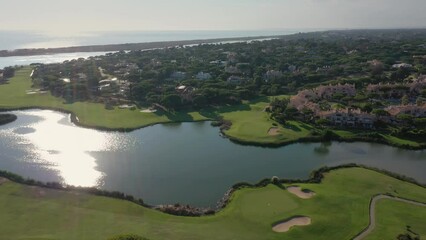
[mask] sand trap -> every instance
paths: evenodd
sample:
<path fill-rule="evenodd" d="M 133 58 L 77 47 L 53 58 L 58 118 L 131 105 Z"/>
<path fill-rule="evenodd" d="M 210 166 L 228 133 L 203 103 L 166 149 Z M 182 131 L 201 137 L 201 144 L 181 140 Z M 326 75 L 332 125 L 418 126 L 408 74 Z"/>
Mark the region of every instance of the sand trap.
<path fill-rule="evenodd" d="M 289 231 L 290 228 L 294 226 L 303 226 L 310 225 L 311 223 L 311 219 L 308 217 L 294 217 L 290 219 L 283 222 L 279 223 L 274 226 L 273 226 L 272 230 L 280 233 Z"/>
<path fill-rule="evenodd" d="M 117 108 L 123 109 L 127 109 L 136 108 L 136 106 L 134 105 L 122 104 L 124 105 L 121 105 Z"/>
<path fill-rule="evenodd" d="M 152 109 L 143 109 L 145 110 L 141 110 L 140 112 L 145 113 L 153 113 L 157 111 L 158 110 Z"/>
<path fill-rule="evenodd" d="M 26 94 L 28 95 L 37 94 L 45 94 L 49 92 L 45 91 L 41 91 L 37 89 L 38 90 L 26 90 Z"/>
<path fill-rule="evenodd" d="M 316 193 L 309 190 L 302 190 L 301 187 L 295 186 L 290 186 L 286 188 L 289 192 L 299 197 L 299 198 L 306 199 L 312 198 L 315 194 Z"/>
<path fill-rule="evenodd" d="M 1 185 L 6 182 L 8 181 L 8 179 L 1 177 L 0 178 L 0 185 Z"/>
<path fill-rule="evenodd" d="M 273 136 L 279 135 L 280 134 L 279 129 L 280 128 L 274 127 L 270 128 L 268 131 L 268 135 Z"/>

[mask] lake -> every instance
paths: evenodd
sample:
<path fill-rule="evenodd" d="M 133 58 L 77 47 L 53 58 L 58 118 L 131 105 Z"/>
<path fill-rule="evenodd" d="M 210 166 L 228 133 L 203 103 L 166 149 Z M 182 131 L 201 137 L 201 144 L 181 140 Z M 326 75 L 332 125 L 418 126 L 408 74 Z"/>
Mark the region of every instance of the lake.
<path fill-rule="evenodd" d="M 47 110 L 27 110 L 12 112 L 18 116 L 17 121 L 0 127 L 0 169 L 6 170 L 41 181 L 57 181 L 71 185 L 94 186 L 103 189 L 119 191 L 142 198 L 149 204 L 171 204 L 176 202 L 198 206 L 213 206 L 233 184 L 243 181 L 255 183 L 264 178 L 275 176 L 282 178 L 308 178 L 310 172 L 322 166 L 332 166 L 349 163 L 356 163 L 384 169 L 412 177 L 421 182 L 426 184 L 426 151 L 410 151 L 379 144 L 367 143 L 301 143 L 273 149 L 259 147 L 238 145 L 220 136 L 218 128 L 211 127 L 210 122 L 205 122 L 156 125 L 126 133 L 101 131 L 78 127 L 71 123 L 69 114 L 65 114 Z"/>

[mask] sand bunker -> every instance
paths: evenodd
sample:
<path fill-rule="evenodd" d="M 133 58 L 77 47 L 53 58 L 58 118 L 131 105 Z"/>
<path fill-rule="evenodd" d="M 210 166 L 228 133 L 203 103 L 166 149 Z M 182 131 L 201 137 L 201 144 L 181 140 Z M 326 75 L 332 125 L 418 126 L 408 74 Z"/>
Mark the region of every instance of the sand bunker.
<path fill-rule="evenodd" d="M 35 94 L 45 94 L 48 92 L 46 91 L 42 91 L 38 89 L 34 90 L 26 90 L 26 94 L 30 95 Z"/>
<path fill-rule="evenodd" d="M 280 134 L 279 129 L 280 128 L 274 127 L 270 128 L 268 131 L 268 135 L 273 136 L 279 135 Z"/>
<path fill-rule="evenodd" d="M 289 231 L 290 228 L 294 226 L 303 226 L 310 225 L 311 223 L 311 219 L 308 217 L 294 217 L 292 218 L 287 220 L 283 222 L 277 224 L 273 226 L 272 230 L 280 233 Z"/>
<path fill-rule="evenodd" d="M 158 110 L 152 109 L 144 109 L 146 110 L 142 110 L 139 112 L 146 113 L 153 113 L 157 111 Z"/>
<path fill-rule="evenodd" d="M 129 109 L 136 108 L 136 106 L 134 105 L 123 104 L 123 105 L 118 106 L 118 108 L 123 109 Z"/>
<path fill-rule="evenodd" d="M 301 187 L 295 186 L 290 186 L 286 188 L 289 192 L 299 197 L 299 198 L 306 199 L 312 198 L 315 194 L 316 193 L 308 190 L 302 190 Z"/>

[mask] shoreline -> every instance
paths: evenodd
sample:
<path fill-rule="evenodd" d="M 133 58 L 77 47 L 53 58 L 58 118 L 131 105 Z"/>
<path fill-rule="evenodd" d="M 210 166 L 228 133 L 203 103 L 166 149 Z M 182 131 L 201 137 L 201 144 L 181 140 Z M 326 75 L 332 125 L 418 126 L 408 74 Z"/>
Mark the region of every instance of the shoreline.
<path fill-rule="evenodd" d="M 321 184 L 324 178 L 326 177 L 325 174 L 336 170 L 350 168 L 359 168 L 377 172 L 396 179 L 419 186 L 426 189 L 426 184 L 420 183 L 412 178 L 385 170 L 358 164 L 351 163 L 330 167 L 322 167 L 313 171 L 308 179 L 291 179 L 265 178 L 254 184 L 243 182 L 236 183 L 228 190 L 224 194 L 222 198 L 218 201 L 218 205 L 215 209 L 200 207 L 195 207 L 188 205 L 179 204 L 159 205 L 151 205 L 144 202 L 142 198 L 136 198 L 118 191 L 111 191 L 99 189 L 95 187 L 80 187 L 69 185 L 62 185 L 61 183 L 53 182 L 44 182 L 26 178 L 8 171 L 0 170 L 0 177 L 5 178 L 13 182 L 25 185 L 57 190 L 69 192 L 73 191 L 98 196 L 117 199 L 131 202 L 141 206 L 171 215 L 186 217 L 199 217 L 215 215 L 224 210 L 232 201 L 234 193 L 240 189 L 247 188 L 255 189 L 265 187 L 268 185 L 272 184 L 286 191 L 286 187 L 282 184 L 298 184 L 302 183 Z"/>
<path fill-rule="evenodd" d="M 219 126 L 211 126 L 220 128 L 219 133 L 233 143 L 245 146 L 252 146 L 268 148 L 278 148 L 299 143 L 318 143 L 330 141 L 351 143 L 356 142 L 362 142 L 382 144 L 397 148 L 409 150 L 426 150 L 426 144 L 421 144 L 416 146 L 393 144 L 390 142 L 383 139 L 378 139 L 357 137 L 349 138 L 334 137 L 330 138 L 316 137 L 305 137 L 294 140 L 272 143 L 274 142 L 267 143 L 250 141 L 231 136 L 226 133 L 226 129 L 222 128 Z M 19 107 L 17 108 L 0 108 L 0 113 L 5 112 L 20 111 L 36 109 L 41 110 L 48 110 L 60 112 L 66 114 L 70 114 L 70 121 L 77 126 L 85 128 L 108 132 L 122 132 L 126 133 L 161 124 L 183 123 L 215 121 L 219 119 L 191 120 L 193 121 L 171 121 L 157 122 L 132 128 L 114 128 L 98 126 L 94 126 L 80 122 L 77 115 L 73 112 L 59 108 L 43 107 Z"/>
<path fill-rule="evenodd" d="M 242 42 L 247 41 L 264 40 L 277 38 L 281 38 L 289 35 L 275 35 L 271 36 L 262 36 L 244 37 L 224 38 L 202 39 L 171 41 L 146 42 L 138 43 L 111 44 L 99 45 L 73 46 L 68 47 L 48 48 L 34 48 L 7 50 L 0 50 L 0 57 L 25 56 L 47 55 L 56 54 L 70 53 L 81 52 L 109 52 L 128 51 L 147 50 L 189 45 L 212 44 L 223 43 L 237 41 L 241 41 Z"/>

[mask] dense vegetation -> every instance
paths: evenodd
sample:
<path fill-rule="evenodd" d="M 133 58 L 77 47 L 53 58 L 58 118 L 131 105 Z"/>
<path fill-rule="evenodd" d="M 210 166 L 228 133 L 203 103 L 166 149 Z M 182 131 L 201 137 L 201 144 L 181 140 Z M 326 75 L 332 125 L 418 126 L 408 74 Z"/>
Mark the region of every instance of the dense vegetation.
<path fill-rule="evenodd" d="M 248 43 L 215 44 L 187 47 L 178 47 L 145 51 L 120 52 L 100 57 L 67 61 L 61 64 L 38 65 L 33 78 L 36 85 L 44 89 L 48 89 L 56 96 L 61 96 L 70 101 L 84 100 L 117 102 L 128 100 L 144 105 L 160 104 L 168 108 L 177 109 L 186 107 L 199 108 L 206 106 L 241 103 L 241 100 L 255 98 L 261 95 L 274 95 L 294 93 L 301 89 L 318 85 L 322 83 L 354 83 L 358 88 L 370 83 L 401 82 L 411 75 L 426 73 L 426 48 L 424 44 L 426 37 L 426 30 L 378 30 L 376 31 L 339 31 L 299 34 L 268 41 L 256 41 Z M 405 63 L 414 67 L 408 68 L 391 68 L 396 63 Z M 103 79 L 107 79 L 118 78 L 116 82 L 99 83 Z M 178 85 L 187 87 L 179 90 Z M 370 64 L 374 60 L 376 64 Z"/>

